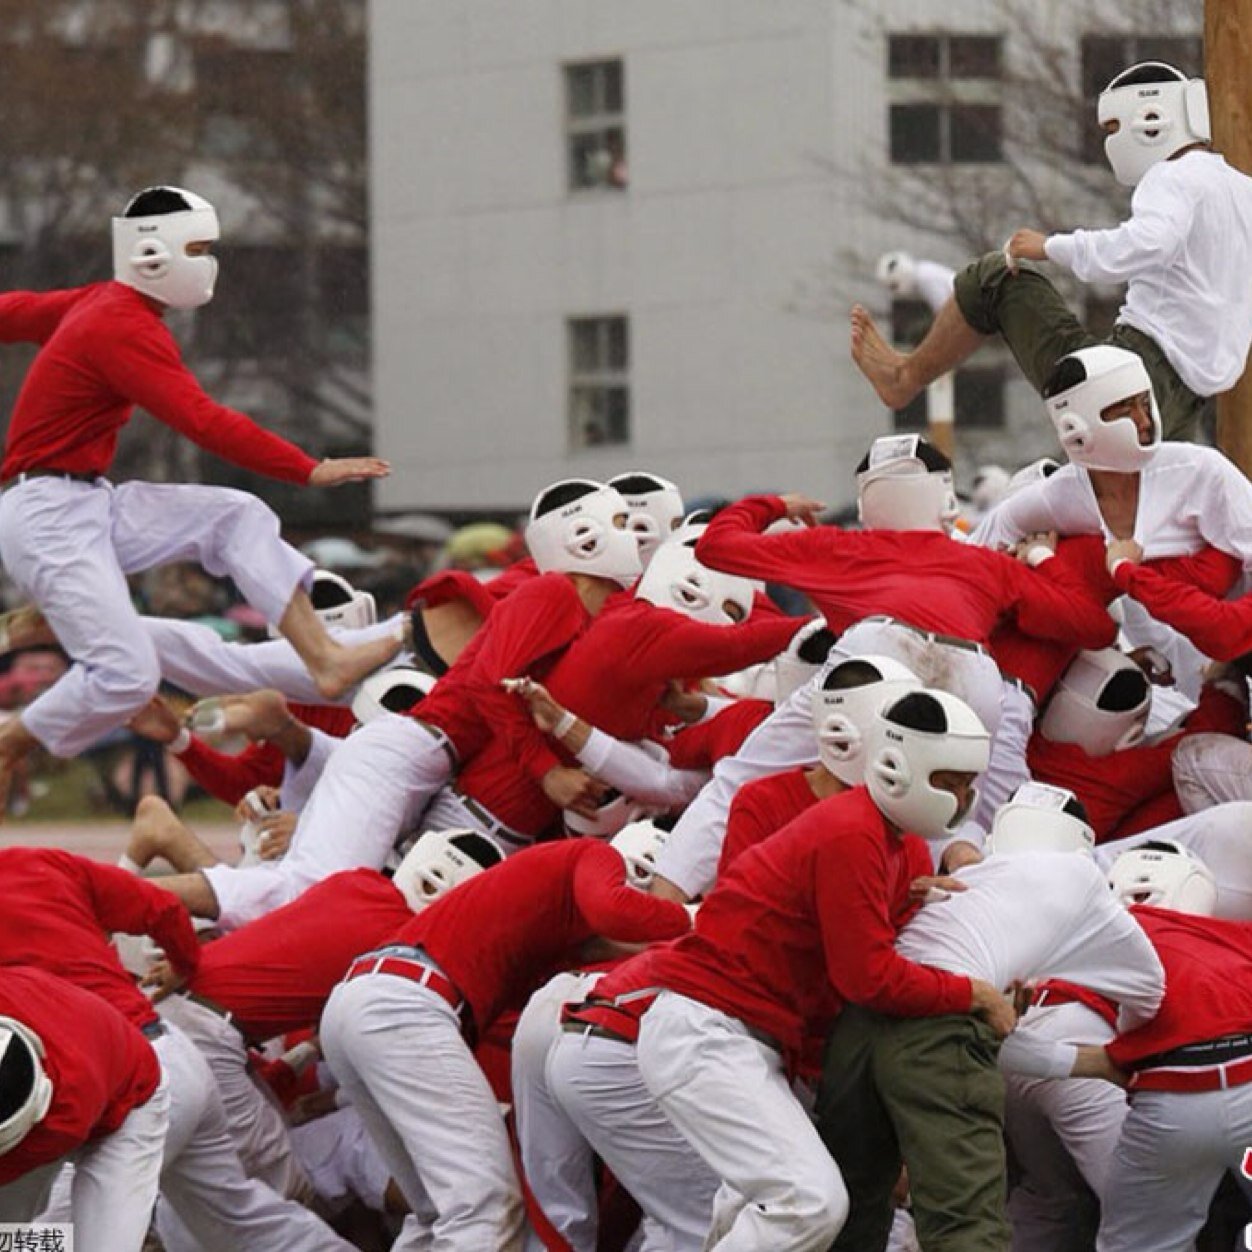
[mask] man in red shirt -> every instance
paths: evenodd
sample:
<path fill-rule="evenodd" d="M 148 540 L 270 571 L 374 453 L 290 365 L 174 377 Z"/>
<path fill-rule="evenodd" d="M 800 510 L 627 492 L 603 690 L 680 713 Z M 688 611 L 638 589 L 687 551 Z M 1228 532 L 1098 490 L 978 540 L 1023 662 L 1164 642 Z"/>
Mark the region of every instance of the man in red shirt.
<path fill-rule="evenodd" d="M 328 1001 L 320 1029 L 326 1059 L 360 1114 L 412 1208 L 434 1208 L 433 1240 L 450 1252 L 518 1252 L 522 1236 L 521 1200 L 508 1142 L 496 1100 L 467 1044 L 465 1036 L 485 1031 L 505 1008 L 520 1008 L 539 985 L 575 960 L 580 946 L 595 935 L 622 943 L 644 943 L 685 934 L 690 923 L 682 906 L 649 896 L 628 885 L 626 864 L 616 849 L 595 839 L 572 839 L 526 849 L 447 894 L 398 930 L 387 944 L 357 959 Z"/>
<path fill-rule="evenodd" d="M 197 559 L 214 575 L 231 575 L 247 599 L 291 641 L 327 696 L 337 695 L 394 654 L 401 640 L 384 638 L 351 650 L 333 640 L 316 617 L 307 594 L 313 564 L 280 539 L 278 518 L 254 496 L 225 488 L 130 482 L 115 488 L 106 478 L 119 432 L 137 405 L 204 447 L 242 466 L 278 479 L 320 487 L 386 475 L 387 463 L 371 457 L 315 461 L 296 447 L 207 396 L 185 366 L 163 316 L 166 308 L 192 309 L 210 301 L 218 267 L 209 250 L 219 234 L 216 212 L 204 199 L 179 188 L 158 187 L 139 193 L 113 223 L 115 281 L 47 293 L 13 292 L 0 296 L 0 341 L 40 344 L 14 407 L 0 471 L 0 557 L 9 576 L 37 606 L 74 662 L 67 675 L 0 731 L 0 792 L 17 760 L 39 743 L 60 756 L 72 757 L 141 710 L 159 685 L 158 661 L 130 600 L 125 576 L 171 560 Z"/>
<path fill-rule="evenodd" d="M 76 1247 L 82 1252 L 140 1252 L 150 1223 L 168 1123 L 168 1094 L 157 1058 L 139 1030 L 101 997 L 43 971 L 17 966 L 0 967 L 0 1223 L 30 1223 L 43 1209 L 62 1162 L 72 1159 L 76 1169 L 71 1200 Z"/>
<path fill-rule="evenodd" d="M 868 754 L 867 784 L 818 803 L 776 834 L 743 853 L 725 873 L 698 912 L 693 934 L 655 953 L 651 972 L 662 992 L 643 1018 L 638 1043 L 639 1073 L 667 1116 L 724 1182 L 713 1227 L 728 1247 L 794 1249 L 822 1247 L 837 1234 L 847 1215 L 848 1198 L 840 1174 L 791 1091 L 788 1076 L 803 1048 L 806 1030 L 848 1001 L 903 1016 L 975 1012 L 987 1016 L 1001 1034 L 1011 1028 L 1013 1015 L 999 992 L 987 983 L 915 964 L 896 953 L 892 903 L 910 878 L 904 831 L 935 839 L 949 832 L 973 800 L 972 779 L 986 767 L 989 736 L 969 706 L 945 692 L 921 690 L 902 696 L 877 715 Z"/>

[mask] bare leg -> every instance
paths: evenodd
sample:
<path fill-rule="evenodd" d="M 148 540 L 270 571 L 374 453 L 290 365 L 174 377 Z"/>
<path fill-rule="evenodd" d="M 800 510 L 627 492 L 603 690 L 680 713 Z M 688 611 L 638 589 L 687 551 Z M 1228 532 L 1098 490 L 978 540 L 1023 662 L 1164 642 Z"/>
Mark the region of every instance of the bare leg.
<path fill-rule="evenodd" d="M 41 645 L 56 645 L 58 641 L 55 634 L 39 609 L 33 605 L 24 605 L 0 615 L 0 654 L 23 648 Z"/>
<path fill-rule="evenodd" d="M 150 796 L 139 801 L 125 854 L 140 868 L 144 868 L 157 858 L 163 859 L 181 874 L 219 863 L 219 858 L 186 826 L 181 822 L 167 803 L 158 797 Z"/>
<path fill-rule="evenodd" d="M 866 309 L 858 304 L 851 311 L 851 351 L 853 359 L 885 404 L 894 410 L 904 407 L 929 384 L 961 363 L 988 338 L 972 328 L 966 321 L 955 299 L 950 299 L 939 312 L 922 342 L 912 353 L 901 353 L 889 344 Z"/>
<path fill-rule="evenodd" d="M 377 639 L 351 647 L 339 643 L 329 635 L 304 591 L 297 588 L 278 624 L 279 631 L 291 644 L 309 670 L 323 696 L 329 700 L 337 699 L 362 679 L 391 660 L 401 648 L 402 640 L 399 635 Z"/>
<path fill-rule="evenodd" d="M 193 916 L 217 920 L 220 910 L 216 896 L 204 875 L 199 872 L 188 872 L 165 877 L 159 877 L 149 880 L 155 885 L 177 896 Z"/>
<path fill-rule="evenodd" d="M 277 747 L 287 760 L 298 766 L 307 759 L 312 739 L 310 729 L 290 714 L 285 697 L 278 691 L 267 689 L 245 695 L 214 697 L 199 702 L 191 714 L 190 725 L 192 729 L 209 733 L 242 734 L 252 741 L 265 741 Z"/>
<path fill-rule="evenodd" d="M 7 810 L 8 796 L 16 776 L 30 751 L 39 746 L 39 742 L 26 728 L 19 717 L 14 717 L 0 725 L 0 821 Z"/>

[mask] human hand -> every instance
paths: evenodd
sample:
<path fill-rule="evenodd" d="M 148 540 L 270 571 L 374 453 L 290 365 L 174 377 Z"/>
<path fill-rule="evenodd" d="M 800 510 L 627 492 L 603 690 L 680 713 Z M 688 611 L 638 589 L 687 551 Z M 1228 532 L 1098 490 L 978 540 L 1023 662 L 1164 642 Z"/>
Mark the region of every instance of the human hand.
<path fill-rule="evenodd" d="M 1004 247 L 1004 256 L 1010 272 L 1017 274 L 1019 261 L 1024 259 L 1041 261 L 1047 259 L 1045 246 L 1046 236 L 1041 232 L 1031 229 L 1023 228 L 1014 232 Z"/>
<path fill-rule="evenodd" d="M 940 868 L 945 874 L 951 874 L 966 866 L 981 863 L 984 858 L 982 851 L 974 844 L 964 839 L 956 839 L 946 847 L 941 859 Z"/>
<path fill-rule="evenodd" d="M 362 457 L 325 458 L 312 470 L 306 484 L 313 487 L 331 487 L 347 483 L 387 477 L 391 471 L 390 463 L 377 457 L 366 456 Z"/>
<path fill-rule="evenodd" d="M 952 894 L 968 890 L 968 885 L 956 878 L 945 875 L 938 876 L 920 876 L 910 882 L 908 894 L 910 902 L 923 905 L 940 902 Z"/>
<path fill-rule="evenodd" d="M 267 815 L 255 823 L 257 831 L 256 853 L 262 861 L 270 861 L 280 859 L 289 849 L 298 821 L 297 813 L 289 811 L 278 811 Z"/>
<path fill-rule="evenodd" d="M 665 693 L 659 702 L 660 706 L 676 716 L 686 724 L 693 724 L 701 720 L 708 708 L 708 697 L 702 691 L 687 691 L 680 680 L 670 680 Z"/>
<path fill-rule="evenodd" d="M 824 504 L 808 496 L 798 493 L 789 493 L 780 497 L 784 504 L 786 509 L 785 515 L 788 520 L 799 521 L 802 525 L 810 527 L 816 525 L 818 517 L 826 508 Z"/>
<path fill-rule="evenodd" d="M 252 789 L 239 801 L 234 810 L 236 818 L 242 822 L 258 822 L 263 818 L 278 809 L 280 797 L 279 790 L 273 786 L 261 785 Z"/>
<path fill-rule="evenodd" d="M 150 993 L 153 1003 L 158 1003 L 181 988 L 186 980 L 175 969 L 168 959 L 162 958 L 152 964 L 140 980 L 139 986 L 146 991 L 151 989 Z"/>
<path fill-rule="evenodd" d="M 1004 1038 L 1014 1029 L 1017 1019 L 1017 1014 L 1013 1004 L 1004 994 L 982 979 L 972 979 L 971 1013 L 982 1018 L 1000 1038 Z"/>
<path fill-rule="evenodd" d="M 1056 531 L 1030 533 L 1011 549 L 1012 554 L 1020 561 L 1034 567 L 1055 554 L 1060 537 Z"/>
<path fill-rule="evenodd" d="M 137 735 L 167 746 L 176 739 L 182 727 L 178 717 L 173 710 L 160 696 L 152 698 L 128 723 L 129 728 Z"/>
<path fill-rule="evenodd" d="M 1142 546 L 1133 539 L 1114 539 L 1106 546 L 1106 565 L 1111 576 L 1117 563 L 1124 560 L 1136 564 L 1142 562 L 1144 553 Z"/>
<path fill-rule="evenodd" d="M 502 679 L 501 686 L 507 691 L 520 697 L 526 704 L 536 727 L 545 734 L 552 734 L 567 711 L 553 699 L 548 691 L 541 683 L 526 677 Z"/>
<path fill-rule="evenodd" d="M 1171 663 L 1156 649 L 1149 646 L 1133 649 L 1128 655 L 1143 671 L 1152 685 L 1163 686 L 1175 686 Z"/>
<path fill-rule="evenodd" d="M 541 786 L 548 799 L 559 808 L 569 810 L 587 818 L 594 817 L 598 807 L 608 790 L 604 784 L 577 767 L 557 767 L 547 772 L 541 781 Z"/>

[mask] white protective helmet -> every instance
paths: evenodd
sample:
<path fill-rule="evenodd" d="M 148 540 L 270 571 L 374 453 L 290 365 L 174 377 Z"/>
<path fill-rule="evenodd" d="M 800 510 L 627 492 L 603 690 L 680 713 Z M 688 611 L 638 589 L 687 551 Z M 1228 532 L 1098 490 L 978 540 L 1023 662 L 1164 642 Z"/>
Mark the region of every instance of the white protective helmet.
<path fill-rule="evenodd" d="M 877 439 L 857 469 L 858 511 L 862 525 L 869 529 L 904 530 L 950 530 L 959 513 L 953 482 L 951 462 L 919 435 L 882 436 Z"/>
<path fill-rule="evenodd" d="M 1119 902 L 1128 907 L 1135 904 L 1145 904 L 1200 916 L 1215 916 L 1218 892 L 1214 874 L 1191 850 L 1173 841 L 1150 840 L 1119 855 L 1109 868 L 1109 884 Z"/>
<path fill-rule="evenodd" d="M 1007 498 L 1028 487 L 1044 481 L 1061 468 L 1060 463 L 1049 457 L 1043 457 L 1020 468 L 1011 475 L 1002 498 Z"/>
<path fill-rule="evenodd" d="M 627 528 L 637 534 L 642 564 L 646 567 L 655 551 L 681 526 L 684 514 L 683 498 L 676 485 L 660 476 L 644 471 L 630 471 L 610 478 L 607 485 L 617 490 L 626 502 L 629 512 Z"/>
<path fill-rule="evenodd" d="M 404 856 L 394 873 L 393 882 L 414 912 L 419 912 L 436 899 L 485 869 L 501 861 L 503 857 L 497 845 L 481 833 L 466 829 L 423 832 Z"/>
<path fill-rule="evenodd" d="M 1085 809 L 1071 790 L 1028 780 L 1019 786 L 1009 799 L 996 813 L 992 830 L 984 844 L 987 856 L 1039 851 L 1091 853 L 1095 843 L 1094 833 L 1087 821 Z"/>
<path fill-rule="evenodd" d="M 532 507 L 525 533 L 526 545 L 541 572 L 582 573 L 606 578 L 628 587 L 643 573 L 637 534 L 626 527 L 630 511 L 620 492 L 610 486 L 586 479 L 566 479 L 541 490 Z"/>
<path fill-rule="evenodd" d="M 1144 673 L 1132 659 L 1115 648 L 1078 652 L 1061 676 L 1039 720 L 1038 730 L 1043 737 L 1054 742 L 1077 744 L 1090 756 L 1103 756 L 1135 745 L 1143 739 L 1151 703 L 1150 685 Z"/>
<path fill-rule="evenodd" d="M 879 257 L 875 272 L 876 280 L 890 291 L 893 296 L 903 299 L 913 298 L 917 293 L 916 261 L 910 253 L 901 249 L 885 253 Z"/>
<path fill-rule="evenodd" d="M 1189 79 L 1175 67 L 1162 62 L 1142 62 L 1118 74 L 1097 98 L 1097 118 L 1102 127 L 1112 120 L 1118 123 L 1117 129 L 1104 140 L 1105 151 L 1118 183 L 1135 187 L 1148 169 L 1189 145 L 1212 140 L 1206 86 L 1202 79 Z"/>
<path fill-rule="evenodd" d="M 842 661 L 831 669 L 813 695 L 812 714 L 821 765 L 847 786 L 857 786 L 865 781 L 866 742 L 874 717 L 885 706 L 908 692 L 922 689 L 922 683 L 912 671 L 896 660 L 880 656 L 863 656 Z"/>
<path fill-rule="evenodd" d="M 3 1116 L 0 1126 L 0 1156 L 16 1147 L 47 1114 L 53 1097 L 53 1085 L 44 1069 L 45 1047 L 39 1036 L 26 1025 L 10 1017 L 0 1015 L 0 1112 Z"/>
<path fill-rule="evenodd" d="M 377 620 L 376 602 L 372 594 L 357 589 L 343 576 L 326 569 L 315 569 L 309 593 L 310 601 L 325 626 L 329 628 L 359 629 L 375 624 Z"/>
<path fill-rule="evenodd" d="M 756 585 L 752 580 L 714 570 L 702 564 L 695 556 L 695 545 L 706 526 L 684 528 L 681 538 L 675 537 L 657 547 L 635 591 L 635 596 L 660 607 L 675 610 L 704 623 L 718 625 L 733 625 L 747 620 L 752 611 Z"/>
<path fill-rule="evenodd" d="M 1060 359 L 1044 383 L 1043 396 L 1062 447 L 1072 463 L 1091 469 L 1133 473 L 1152 460 L 1162 439 L 1161 419 L 1151 380 L 1142 358 L 1135 353 L 1110 345 L 1097 345 L 1070 354 Z M 1140 444 L 1138 428 L 1130 415 L 1105 422 L 1100 415 L 1112 405 L 1147 392 L 1155 434 L 1149 445 Z"/>
<path fill-rule="evenodd" d="M 823 617 L 817 617 L 802 626 L 790 640 L 785 650 L 772 661 L 773 685 L 768 695 L 762 694 L 760 698 L 768 698 L 781 705 L 797 690 L 812 680 L 822 669 L 837 638 Z"/>
<path fill-rule="evenodd" d="M 113 264 L 115 280 L 175 309 L 188 310 L 202 306 L 212 298 L 219 264 L 212 255 L 189 256 L 186 251 L 188 244 L 217 241 L 220 236 L 219 222 L 213 206 L 196 194 L 175 186 L 149 188 L 132 198 L 120 216 L 112 219 Z"/>
<path fill-rule="evenodd" d="M 622 827 L 609 842 L 625 860 L 628 883 L 642 890 L 647 890 L 655 873 L 657 860 L 668 839 L 668 832 L 649 820 L 636 820 Z"/>
<path fill-rule="evenodd" d="M 929 839 L 947 838 L 972 806 L 976 797 L 972 786 L 963 805 L 952 792 L 933 786 L 931 779 L 935 772 L 958 772 L 977 776 L 986 770 L 989 757 L 990 735 L 974 711 L 963 701 L 948 692 L 935 689 L 922 689 L 903 695 L 875 715 L 867 744 L 866 785 L 875 803 L 884 816 L 901 829 Z"/>
<path fill-rule="evenodd" d="M 1012 477 L 1006 469 L 996 464 L 985 464 L 977 468 L 971 484 L 971 501 L 980 513 L 988 512 L 1005 497 L 1009 490 Z"/>
<path fill-rule="evenodd" d="M 436 680 L 432 675 L 411 666 L 397 665 L 370 675 L 361 683 L 352 701 L 351 710 L 358 724 L 365 725 L 386 713 L 404 713 L 411 709 L 433 690 Z"/>

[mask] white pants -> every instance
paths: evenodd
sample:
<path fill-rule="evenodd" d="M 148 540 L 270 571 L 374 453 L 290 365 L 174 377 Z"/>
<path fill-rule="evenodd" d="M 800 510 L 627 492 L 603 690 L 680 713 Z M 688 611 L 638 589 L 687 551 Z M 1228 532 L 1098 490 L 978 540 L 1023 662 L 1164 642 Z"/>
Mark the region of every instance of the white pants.
<path fill-rule="evenodd" d="M 1172 770 L 1175 790 L 1184 813 L 1193 814 L 1216 805 L 1238 801 L 1252 801 L 1252 744 L 1231 735 L 1215 733 L 1187 735 L 1175 748 L 1172 757 Z"/>
<path fill-rule="evenodd" d="M 1204 1224 L 1213 1195 L 1227 1169 L 1238 1171 L 1247 1147 L 1252 1143 L 1252 1084 L 1221 1091 L 1200 1093 L 1135 1092 L 1112 1160 L 1097 1243 L 1098 1252 L 1188 1252 Z"/>
<path fill-rule="evenodd" d="M 81 1146 L 60 1161 L 45 1165 L 0 1188 L 0 1223 L 29 1223 L 45 1208 L 54 1181 L 65 1161 L 74 1164 L 70 1218 L 73 1224 L 76 1252 L 140 1252 L 148 1230 L 157 1193 L 164 1144 L 169 1123 L 169 1095 L 164 1073 L 157 1089 L 146 1103 L 133 1109 L 115 1132 Z"/>
<path fill-rule="evenodd" d="M 1153 839 L 1174 841 L 1193 851 L 1214 874 L 1217 884 L 1216 917 L 1231 920 L 1252 921 L 1252 802 L 1219 804 L 1130 837 L 1102 844 L 1095 849 L 1096 862 L 1106 871 L 1121 852 Z"/>
<path fill-rule="evenodd" d="M 152 1043 L 170 1083 L 170 1114 L 160 1181 L 163 1204 L 158 1207 L 158 1229 L 168 1252 L 196 1249 L 212 1252 L 236 1247 L 282 1252 L 350 1252 L 351 1247 L 310 1211 L 282 1197 L 262 1181 L 247 1179 L 228 1129 L 226 1115 L 207 1063 L 190 1040 L 175 1028 Z M 177 1217 L 172 1222 L 164 1201 Z"/>
<path fill-rule="evenodd" d="M 432 1252 L 521 1252 L 525 1216 L 506 1130 L 493 1091 L 462 1038 L 458 1018 L 446 1001 L 423 985 L 394 975 L 376 973 L 341 982 L 328 1001 L 319 1031 L 324 1053 L 343 1090 L 361 1116 L 391 1173 L 416 1214 L 434 1207 L 435 1217 L 430 1229 Z"/>
<path fill-rule="evenodd" d="M 511 1085 L 517 1137 L 524 1174 L 535 1202 L 555 1229 L 576 1252 L 595 1252 L 598 1226 L 597 1192 L 592 1148 L 549 1087 L 546 1071 L 548 1052 L 561 1035 L 560 1012 L 564 1003 L 583 999 L 600 974 L 559 973 L 531 996 L 515 1028 L 511 1048 Z M 536 1251 L 544 1246 L 533 1233 L 527 1239 L 528 1252 Z"/>
<path fill-rule="evenodd" d="M 368 1208 L 379 1213 L 386 1212 L 386 1193 L 390 1174 L 356 1109 L 349 1105 L 290 1129 L 293 1148 L 318 1197 L 335 1212 L 355 1196 Z"/>
<path fill-rule="evenodd" d="M 170 996 L 158 1008 L 164 1021 L 177 1026 L 205 1058 L 222 1103 L 231 1140 L 248 1176 L 264 1181 L 280 1195 L 290 1198 L 307 1198 L 311 1193 L 309 1183 L 294 1155 L 284 1115 L 272 1096 L 251 1076 L 246 1046 L 238 1030 L 219 1015 L 181 995 Z"/>
<path fill-rule="evenodd" d="M 648 1252 L 699 1252 L 708 1234 L 720 1179 L 664 1113 L 639 1076 L 635 1045 L 588 1035 L 564 1032 L 555 1040 L 547 1059 L 548 1086 L 568 1116 L 644 1212 L 644 1249 Z M 576 1252 L 584 1252 L 584 1245 L 574 1244 Z"/>
<path fill-rule="evenodd" d="M 413 823 L 452 772 L 452 760 L 430 731 L 408 716 L 386 714 L 355 731 L 331 753 L 299 819 L 290 848 L 280 861 L 241 868 L 222 864 L 202 870 L 218 901 L 220 929 L 232 930 L 289 902 L 315 883 L 339 871 L 363 867 L 382 869 L 399 834 Z"/>
<path fill-rule="evenodd" d="M 848 628 L 836 643 L 818 677 L 798 689 L 748 736 L 735 755 L 718 760 L 711 779 L 677 822 L 657 861 L 657 873 L 680 888 L 690 898 L 707 893 L 714 883 L 730 805 L 740 786 L 756 778 L 794 768 L 814 766 L 819 758 L 812 720 L 812 695 L 835 664 L 857 656 L 884 655 L 910 666 L 923 682 L 952 692 L 971 705 L 994 736 L 1000 719 L 1000 706 L 1004 684 L 997 666 L 987 654 L 933 643 L 897 623 L 865 621 Z"/>
<path fill-rule="evenodd" d="M 131 602 L 125 576 L 168 562 L 196 559 L 211 575 L 230 575 L 246 599 L 273 623 L 280 619 L 296 590 L 311 580 L 312 563 L 280 539 L 278 519 L 264 503 L 248 493 L 218 487 L 126 483 L 116 487 L 102 479 L 93 484 L 53 478 L 37 478 L 9 487 L 0 498 L 0 561 L 21 591 L 39 607 L 73 662 L 68 672 L 22 713 L 23 724 L 44 746 L 59 756 L 73 757 L 138 712 L 156 692 L 161 677 L 156 653 Z"/>
<path fill-rule="evenodd" d="M 707 1249 L 728 1252 L 824 1252 L 847 1219 L 849 1199 L 839 1171 L 791 1090 L 778 1052 L 752 1035 L 744 1023 L 696 1001 L 664 991 L 643 1018 L 637 1049 L 639 1074 L 665 1114 L 721 1180 Z"/>

